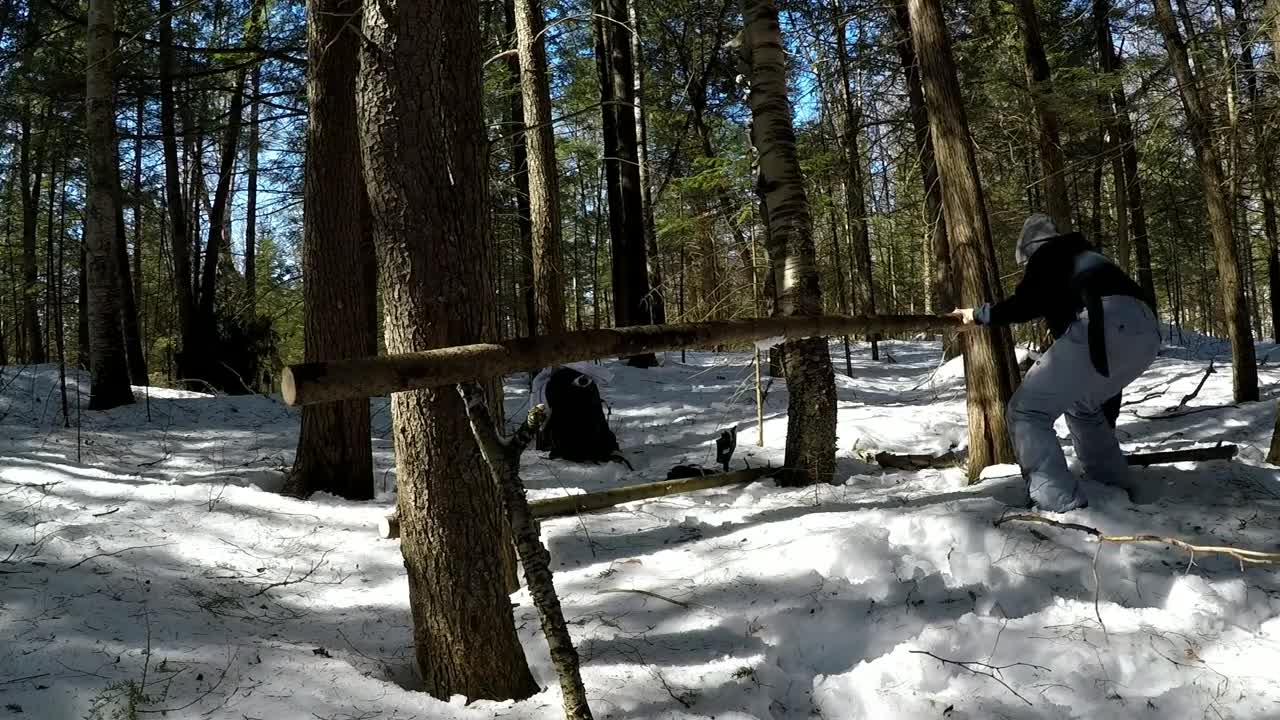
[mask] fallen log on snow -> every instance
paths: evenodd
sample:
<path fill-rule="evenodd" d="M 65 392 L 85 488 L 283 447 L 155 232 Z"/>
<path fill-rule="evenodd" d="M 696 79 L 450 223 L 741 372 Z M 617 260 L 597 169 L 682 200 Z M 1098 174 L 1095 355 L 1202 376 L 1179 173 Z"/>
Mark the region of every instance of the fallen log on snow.
<path fill-rule="evenodd" d="M 1126 458 L 1128 465 L 1145 467 L 1150 465 L 1232 459 L 1237 453 L 1238 447 L 1232 444 L 1223 444 L 1218 446 L 1190 448 L 1177 450 L 1127 454 Z M 887 452 L 869 453 L 863 455 L 872 459 L 883 468 L 902 470 L 939 469 L 957 466 L 962 462 L 962 456 L 951 451 L 939 455 L 923 454 L 900 454 Z"/>
<path fill-rule="evenodd" d="M 518 371 L 607 357 L 624 357 L 649 352 L 747 342 L 768 338 L 787 340 L 855 334 L 885 334 L 945 329 L 959 325 L 953 317 L 932 315 L 889 315 L 862 317 L 828 316 L 803 317 L 799 316 L 599 329 L 437 349 L 414 353 L 297 364 L 284 368 L 280 387 L 284 402 L 291 406 L 375 396 L 395 392 L 454 384 Z"/>
<path fill-rule="evenodd" d="M 571 495 L 534 501 L 529 503 L 531 516 L 537 520 L 600 510 L 635 501 L 755 481 L 776 473 L 780 469 L 765 467 L 687 478 L 627 486 L 598 492 Z M 384 539 L 393 539 L 399 537 L 399 521 L 397 512 L 393 512 L 379 522 L 379 536 Z"/>

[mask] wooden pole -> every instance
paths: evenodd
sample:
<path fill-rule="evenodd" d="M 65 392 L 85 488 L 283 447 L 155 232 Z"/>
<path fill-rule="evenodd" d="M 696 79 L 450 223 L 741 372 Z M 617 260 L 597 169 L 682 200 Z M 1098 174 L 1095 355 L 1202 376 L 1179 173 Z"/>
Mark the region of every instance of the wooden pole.
<path fill-rule="evenodd" d="M 580 331 L 395 355 L 290 365 L 282 373 L 281 390 L 285 404 L 293 406 L 374 396 L 403 391 L 454 384 L 531 368 L 538 368 L 605 357 L 626 357 L 645 353 L 691 347 L 703 347 L 777 337 L 787 340 L 855 334 L 883 334 L 940 330 L 959 324 L 947 316 L 904 315 L 900 316 L 845 317 L 839 316 L 787 317 L 641 326 Z"/>
<path fill-rule="evenodd" d="M 750 482 L 765 478 L 779 470 L 778 468 L 754 468 L 745 470 L 628 486 L 597 492 L 564 496 L 533 501 L 529 503 L 530 516 L 535 520 L 570 515 L 604 509 L 634 501 Z M 400 525 L 397 511 L 380 520 L 378 533 L 382 539 L 398 539 Z"/>

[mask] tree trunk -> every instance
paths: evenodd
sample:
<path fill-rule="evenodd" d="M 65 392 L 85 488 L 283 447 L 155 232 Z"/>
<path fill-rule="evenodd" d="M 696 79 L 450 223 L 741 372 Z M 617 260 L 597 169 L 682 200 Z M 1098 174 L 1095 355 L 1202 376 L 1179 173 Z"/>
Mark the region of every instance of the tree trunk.
<path fill-rule="evenodd" d="M 1054 218 L 1059 229 L 1065 232 L 1072 227 L 1071 205 L 1066 182 L 1066 163 L 1061 145 L 1058 115 L 1053 106 L 1053 90 L 1050 67 L 1045 52 L 1034 0 L 1016 0 L 1023 33 L 1024 56 L 1029 89 L 1037 117 L 1039 143 L 1048 214 Z"/>
<path fill-rule="evenodd" d="M 123 192 L 119 175 L 119 163 L 118 146 L 113 151 L 114 162 L 110 165 L 116 175 L 110 188 L 117 194 L 114 200 L 114 232 L 112 236 L 112 251 L 114 258 L 115 280 L 119 286 L 119 302 L 121 326 L 131 382 L 135 385 L 148 385 L 147 365 L 143 347 L 138 312 L 133 290 L 134 284 L 131 278 L 130 261 L 124 218 Z"/>
<path fill-rule="evenodd" d="M 1268 271 L 1272 324 L 1272 339 L 1280 343 L 1280 231 L 1278 231 L 1276 183 L 1276 154 L 1278 145 L 1277 138 L 1280 128 L 1267 129 L 1263 124 L 1262 131 L 1266 139 L 1258 154 L 1262 170 L 1261 174 L 1265 231 L 1268 243 Z M 1265 10 L 1264 26 L 1269 25 L 1273 48 L 1273 72 L 1280 78 L 1280 0 L 1268 0 Z M 1273 83 L 1272 93 L 1280 97 L 1280 91 Z"/>
<path fill-rule="evenodd" d="M 627 0 L 627 5 L 632 37 L 632 53 L 634 69 L 635 117 L 639 157 L 638 169 L 642 195 L 648 278 L 650 293 L 650 305 L 651 323 L 666 324 L 665 302 L 661 263 L 661 255 L 657 245 L 656 222 L 654 215 L 651 172 L 649 166 L 648 130 L 647 113 L 644 103 L 645 68 L 640 20 L 636 9 L 637 0 Z"/>
<path fill-rule="evenodd" d="M 361 14 L 361 0 L 312 0 L 308 5 L 308 65 L 307 94 L 309 105 L 304 183 L 304 213 L 303 268 L 305 357 L 309 362 L 373 356 L 377 354 L 375 260 L 368 204 L 362 173 L 355 93 L 359 53 L 359 37 L 347 29 L 347 18 Z M 302 497 L 325 491 L 354 501 L 374 498 L 369 403 L 367 398 L 304 406 L 296 455 L 287 492 Z"/>
<path fill-rule="evenodd" d="M 525 130 L 523 137 L 527 153 L 530 219 L 532 232 L 534 298 L 537 305 L 535 335 L 565 332 L 564 277 L 561 243 L 562 231 L 558 170 L 545 43 L 542 34 L 545 22 L 540 0 L 514 0 Z"/>
<path fill-rule="evenodd" d="M 1139 173 L 1139 160 L 1128 107 L 1128 100 L 1120 77 L 1121 61 L 1114 46 L 1110 22 L 1111 0 L 1094 0 L 1093 8 L 1101 68 L 1108 78 L 1110 103 L 1111 123 L 1116 134 L 1115 140 L 1119 145 L 1124 169 L 1126 210 L 1130 242 L 1134 251 L 1137 267 L 1138 282 L 1145 292 L 1154 300 L 1156 296 L 1147 227 L 1143 189 Z"/>
<path fill-rule="evenodd" d="M 792 111 L 787 94 L 786 57 L 774 0 L 743 0 L 744 31 L 741 58 L 751 85 L 748 99 L 752 116 L 751 136 L 760 164 L 757 193 L 761 194 L 766 212 L 772 272 L 778 300 L 773 314 L 787 316 L 813 316 L 822 313 L 822 300 L 817 270 L 811 216 L 795 144 Z M 812 338 L 786 343 L 784 360 L 789 396 L 784 483 L 805 484 L 834 481 L 836 399 L 833 368 L 826 338 Z"/>
<path fill-rule="evenodd" d="M 835 12 L 834 27 L 836 42 L 837 86 L 841 107 L 841 144 L 844 152 L 842 157 L 845 191 L 845 206 L 853 264 L 853 288 L 855 295 L 854 312 L 873 316 L 877 312 L 873 273 L 868 211 L 865 197 L 867 191 L 859 147 L 859 135 L 861 131 L 862 113 L 852 88 L 846 43 L 847 18 L 840 15 L 838 3 L 831 6 Z M 871 337 L 872 359 L 879 360 L 878 338 Z"/>
<path fill-rule="evenodd" d="M 182 190 L 183 177 L 177 150 L 178 137 L 173 76 L 177 70 L 174 56 L 172 22 L 173 0 L 159 0 L 159 74 L 161 117 L 161 130 L 165 169 L 166 204 L 171 228 L 171 248 L 174 278 L 172 283 L 176 298 L 179 332 L 182 350 L 177 354 L 178 376 L 187 378 L 188 352 L 195 351 L 195 304 L 189 228 L 187 220 L 187 201 Z"/>
<path fill-rule="evenodd" d="M 488 186 L 488 139 L 485 133 L 479 5 L 478 0 L 402 0 L 394 5 L 371 5 L 363 15 L 356 95 L 365 183 L 368 190 L 384 300 L 386 348 L 391 354 L 494 339 L 497 319 L 493 303 L 493 247 Z M 498 494 L 472 436 L 461 399 L 452 388 L 397 393 L 392 399 L 403 554 L 408 575 L 418 664 L 428 693 L 444 699 L 458 693 L 473 699 L 523 699 L 538 691 L 522 652 L 504 585 L 510 546 Z M 399 112 L 405 107 L 450 107 L 449 114 Z M 448 168 L 453 182 L 440 182 L 441 168 Z"/>
<path fill-rule="evenodd" d="M 145 131 L 145 114 L 146 94 L 140 92 L 137 99 L 135 121 L 136 137 L 134 141 L 132 190 L 134 194 L 132 208 L 133 232 L 133 252 L 132 256 L 133 268 L 132 276 L 134 300 L 142 305 L 143 289 L 142 275 L 143 259 L 142 223 L 143 190 L 142 185 L 142 142 Z"/>
<path fill-rule="evenodd" d="M 942 191 L 929 124 L 929 118 L 910 28 L 910 20 L 906 0 L 890 0 L 889 12 L 896 36 L 895 44 L 905 77 L 916 150 L 919 156 L 924 187 L 924 202 L 925 220 L 930 228 L 929 246 L 933 256 L 933 272 L 929 279 L 935 309 L 946 312 L 957 306 L 952 260 L 942 198 Z M 959 338 L 948 334 L 943 340 L 944 360 L 949 360 L 961 353 Z"/>
<path fill-rule="evenodd" d="M 1241 269 L 1232 226 L 1232 205 L 1223 190 L 1226 186 L 1221 163 L 1210 128 L 1209 105 L 1190 66 L 1185 45 L 1169 0 L 1155 0 L 1156 19 L 1164 38 L 1179 85 L 1188 127 L 1196 152 L 1206 199 L 1210 229 L 1215 245 L 1220 298 L 1224 308 L 1233 357 L 1233 394 L 1236 402 L 1257 401 L 1259 392 L 1256 358 L 1248 306 L 1244 292 Z"/>
<path fill-rule="evenodd" d="M 523 311 L 524 323 L 522 332 L 526 337 L 536 336 L 537 314 L 533 259 L 534 254 L 531 215 L 528 161 L 523 129 L 525 124 L 522 93 L 512 93 L 509 105 L 509 125 L 513 130 L 510 137 L 512 158 L 512 173 L 515 190 L 517 227 L 520 241 L 518 282 L 513 283 L 513 288 L 518 288 L 518 304 Z M 517 34 L 514 0 L 504 0 L 507 34 L 514 40 Z M 521 66 L 518 53 L 510 56 L 507 63 L 512 85 L 517 88 L 521 87 Z M 513 308 L 513 315 L 518 317 L 520 313 Z"/>
<path fill-rule="evenodd" d="M 114 0 L 93 0 L 89 3 L 86 48 L 86 130 L 88 165 L 87 203 L 84 234 L 87 258 L 91 365 L 90 410 L 104 410 L 134 402 L 131 388 L 120 320 L 120 283 L 113 250 L 119 175 L 114 162 L 116 157 L 114 91 L 112 74 L 114 42 Z"/>
<path fill-rule="evenodd" d="M 83 243 L 80 252 L 78 282 L 77 315 L 77 361 L 79 369 L 91 369 L 88 309 L 88 272 L 87 253 Z"/>
<path fill-rule="evenodd" d="M 991 246 L 990 228 L 965 109 L 939 0 L 908 0 L 910 26 L 919 63 L 939 172 L 943 187 L 943 205 L 957 277 L 958 301 L 971 307 L 996 297 L 986 260 Z M 975 330 L 964 337 L 964 347 L 969 425 L 969 477 L 975 481 L 984 467 L 1014 461 L 1005 410 L 1013 390 L 1004 350 L 1013 344 L 1007 328 Z"/>
<path fill-rule="evenodd" d="M 38 309 L 39 285 L 37 250 L 37 230 L 43 166 L 48 143 L 45 138 L 48 127 L 42 128 L 38 142 L 32 138 L 32 114 L 29 101 L 24 106 L 20 123 L 20 157 L 19 180 L 22 210 L 22 316 L 23 343 L 27 362 L 34 364 L 44 363 L 46 359 Z"/>
<path fill-rule="evenodd" d="M 206 347 L 213 337 L 217 278 L 219 270 L 219 259 L 222 252 L 223 226 L 229 207 L 236 154 L 242 126 L 242 117 L 247 71 L 243 69 L 236 74 L 235 85 L 232 91 L 228 122 L 222 144 L 218 179 L 208 217 L 208 237 L 203 264 L 199 295 L 199 317 Z"/>
<path fill-rule="evenodd" d="M 245 297 L 246 313 L 252 318 L 256 313 L 257 285 L 257 267 L 256 263 L 257 243 L 257 206 L 260 140 L 260 126 L 261 64 L 254 66 L 251 83 L 252 89 L 250 123 L 247 152 L 248 156 L 246 212 L 244 236 Z M 347 113 L 354 118 L 354 105 L 352 101 Z M 357 179 L 359 175 L 358 169 L 356 173 Z"/>
<path fill-rule="evenodd" d="M 634 109 L 636 104 L 631 39 L 627 23 L 626 0 L 594 0 L 596 9 L 597 59 L 601 80 L 605 141 L 605 161 L 609 191 L 614 313 L 616 327 L 648 324 L 652 321 L 647 252 L 645 242 L 643 210 L 636 125 Z M 656 356 L 642 355 L 626 359 L 632 367 L 651 367 L 657 364 Z"/>

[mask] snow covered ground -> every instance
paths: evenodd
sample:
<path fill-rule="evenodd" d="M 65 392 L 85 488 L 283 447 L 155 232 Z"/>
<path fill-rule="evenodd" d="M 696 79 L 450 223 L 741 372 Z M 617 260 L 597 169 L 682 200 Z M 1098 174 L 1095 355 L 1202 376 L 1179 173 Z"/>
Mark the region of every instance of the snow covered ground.
<path fill-rule="evenodd" d="M 597 718 L 1280 718 L 1280 580 L 1275 571 L 1150 545 L 1098 546 L 1081 533 L 1040 526 L 991 524 L 1021 495 L 1015 467 L 993 468 L 984 484 L 966 488 L 961 471 L 884 472 L 859 460 L 863 451 L 933 452 L 963 446 L 965 414 L 958 362 L 941 368 L 937 344 L 894 342 L 883 346 L 896 362 L 872 363 L 864 346 L 855 355 L 855 380 L 838 374 L 841 485 L 784 491 L 770 481 L 634 503 L 614 511 L 546 521 L 543 528 Z M 271 397 L 227 398 L 139 387 L 139 405 L 105 413 L 76 413 L 76 386 L 71 385 L 71 428 L 63 428 L 55 367 L 44 366 L 0 373 L 0 716 L 62 720 L 123 717 L 132 703 L 145 717 L 262 719 L 559 718 L 559 691 L 527 593 L 512 596 L 526 652 L 545 691 L 524 703 L 441 701 L 416 693 L 405 580 L 397 542 L 376 539 L 376 521 L 392 504 L 394 473 L 386 401 L 373 401 L 379 500 L 362 504 L 322 496 L 303 502 L 275 495 L 293 453 L 299 414 Z M 1152 502 L 1136 505 L 1118 491 L 1090 484 L 1091 506 L 1066 518 L 1113 533 L 1151 532 L 1274 551 L 1280 543 L 1280 477 L 1261 462 L 1271 435 L 1279 368 L 1264 361 L 1264 403 L 1157 418 L 1196 386 L 1220 344 L 1188 337 L 1130 389 L 1120 427 L 1127 450 L 1174 448 L 1223 441 L 1241 444 L 1238 460 L 1140 471 Z M 758 448 L 749 356 L 670 353 L 664 367 L 641 372 L 605 362 L 612 424 L 634 468 L 569 466 L 527 452 L 525 477 L 533 499 L 659 479 L 676 463 L 713 464 L 716 430 L 738 426 L 736 466 L 780 461 L 786 422 L 786 383 L 773 383 L 767 396 L 764 448 Z M 1189 410 L 1230 404 L 1230 367 L 1221 360 Z M 519 417 L 528 402 L 525 377 L 507 385 L 507 416 Z"/>

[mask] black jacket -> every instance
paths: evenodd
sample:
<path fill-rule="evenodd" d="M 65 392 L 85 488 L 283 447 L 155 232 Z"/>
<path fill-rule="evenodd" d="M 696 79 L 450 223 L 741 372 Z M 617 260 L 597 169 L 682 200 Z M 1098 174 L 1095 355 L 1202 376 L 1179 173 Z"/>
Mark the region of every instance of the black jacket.
<path fill-rule="evenodd" d="M 975 312 L 975 322 L 985 325 L 1001 326 L 1025 322 L 1044 317 L 1055 340 L 1063 335 L 1082 310 L 1088 309 L 1090 355 L 1096 369 L 1104 376 L 1109 376 L 1105 344 L 1102 299 L 1108 296 L 1128 296 L 1140 299 L 1155 311 L 1155 300 L 1147 296 L 1138 284 L 1107 258 L 1097 253 L 1093 246 L 1079 233 L 1069 233 L 1049 240 L 1030 256 L 1023 275 L 1012 296 L 999 303 L 984 305 Z"/>

